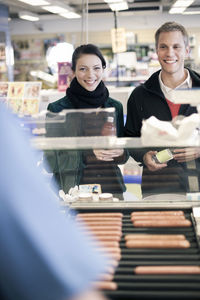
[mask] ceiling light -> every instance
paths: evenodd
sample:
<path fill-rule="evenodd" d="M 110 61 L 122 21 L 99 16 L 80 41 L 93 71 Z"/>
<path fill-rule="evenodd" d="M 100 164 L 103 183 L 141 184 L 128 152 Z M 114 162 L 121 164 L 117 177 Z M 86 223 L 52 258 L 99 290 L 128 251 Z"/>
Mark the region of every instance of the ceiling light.
<path fill-rule="evenodd" d="M 17 0 L 33 6 L 47 5 L 51 4 L 47 1 L 43 0 Z"/>
<path fill-rule="evenodd" d="M 109 4 L 110 9 L 113 11 L 117 11 L 126 10 L 128 9 L 128 5 L 127 2 L 124 1 L 122 2 Z"/>
<path fill-rule="evenodd" d="M 195 10 L 197 11 L 184 11 L 183 14 L 189 14 L 187 15 L 192 14 L 190 15 L 195 14 L 200 14 L 200 10 Z"/>
<path fill-rule="evenodd" d="M 177 0 L 172 6 L 170 10 L 169 11 L 170 14 L 182 14 L 185 10 L 188 7 L 195 1 L 193 0 Z"/>
<path fill-rule="evenodd" d="M 69 12 L 65 13 L 59 15 L 61 16 L 69 19 L 74 19 L 81 18 L 81 15 L 74 12 Z"/>
<path fill-rule="evenodd" d="M 39 20 L 39 16 L 38 15 L 31 12 L 25 11 L 20 11 L 19 14 L 19 18 L 30 21 L 37 21 Z"/>
<path fill-rule="evenodd" d="M 182 14 L 184 12 L 185 8 L 186 7 L 172 7 L 169 12 L 171 14 Z"/>
<path fill-rule="evenodd" d="M 69 12 L 69 9 L 61 7 L 62 6 L 46 6 L 42 7 L 43 9 L 48 11 L 52 13 L 58 14 L 62 13 L 66 13 Z"/>
<path fill-rule="evenodd" d="M 173 5 L 172 7 L 185 7 L 185 8 L 191 5 L 194 1 L 195 0 L 177 0 Z"/>

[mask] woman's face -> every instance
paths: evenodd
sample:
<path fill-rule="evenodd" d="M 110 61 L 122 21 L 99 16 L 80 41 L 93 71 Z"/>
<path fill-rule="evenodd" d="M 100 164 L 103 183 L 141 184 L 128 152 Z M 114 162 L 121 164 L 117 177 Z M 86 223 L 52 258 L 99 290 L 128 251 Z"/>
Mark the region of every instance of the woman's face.
<path fill-rule="evenodd" d="M 76 64 L 75 75 L 77 79 L 77 80 L 82 87 L 89 91 L 94 91 L 97 87 L 102 79 L 103 74 L 103 70 L 102 63 L 99 57 L 93 54 L 84 54 L 77 60 Z"/>

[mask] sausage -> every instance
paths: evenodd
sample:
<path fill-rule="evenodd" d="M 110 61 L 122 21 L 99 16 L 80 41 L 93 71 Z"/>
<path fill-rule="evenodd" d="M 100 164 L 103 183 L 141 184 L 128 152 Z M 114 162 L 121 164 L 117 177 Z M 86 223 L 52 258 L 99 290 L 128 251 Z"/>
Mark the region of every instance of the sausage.
<path fill-rule="evenodd" d="M 107 236 L 95 235 L 96 239 L 100 241 L 100 242 L 115 241 L 119 242 L 121 238 L 120 236 L 115 236 L 117 235 L 113 236 Z"/>
<path fill-rule="evenodd" d="M 98 225 L 104 226 L 108 226 L 113 225 L 118 226 L 122 226 L 122 222 L 119 220 L 114 221 L 112 220 L 80 220 L 76 223 L 80 224 L 93 225 L 100 226 Z"/>
<path fill-rule="evenodd" d="M 190 227 L 191 225 L 191 221 L 187 220 L 179 220 L 173 219 L 175 220 L 139 220 L 133 221 L 133 225 L 136 227 Z"/>
<path fill-rule="evenodd" d="M 121 222 L 123 221 L 119 218 L 109 217 L 77 217 L 74 219 L 78 220 L 89 221 L 108 221 L 117 222 Z"/>
<path fill-rule="evenodd" d="M 118 231 L 116 232 L 120 231 L 120 233 L 122 229 L 121 226 L 113 226 L 115 225 L 111 226 L 113 225 L 109 226 L 98 226 L 91 224 L 93 225 L 87 225 L 88 229 L 92 231 Z"/>
<path fill-rule="evenodd" d="M 95 248 L 97 252 L 98 251 L 102 252 L 107 253 L 105 252 L 110 253 L 116 253 L 120 254 L 121 253 L 121 249 L 117 247 L 107 247 L 109 248 L 105 247 L 101 247 L 99 248 Z"/>
<path fill-rule="evenodd" d="M 83 217 L 81 216 L 88 217 L 92 217 L 90 216 L 95 217 L 111 217 L 122 218 L 123 216 L 123 214 L 121 213 L 79 213 L 75 216 L 80 217 L 78 216 Z"/>
<path fill-rule="evenodd" d="M 105 247 L 107 248 L 112 247 L 110 248 L 115 247 L 119 247 L 119 242 L 115 241 L 98 241 L 98 243 L 100 247 Z M 95 241 L 91 243 L 94 244 L 96 245 L 97 242 Z"/>
<path fill-rule="evenodd" d="M 99 252 L 99 255 L 101 255 L 105 257 L 105 256 L 106 255 L 107 258 L 109 259 L 113 259 L 119 261 L 120 261 L 121 257 L 121 253 L 113 252 L 114 253 L 109 252 L 111 253 L 107 252 L 106 254 L 104 253 L 106 252 Z"/>
<path fill-rule="evenodd" d="M 108 281 L 95 281 L 97 282 L 93 282 L 93 284 L 94 288 L 102 290 L 117 290 L 117 284 L 115 282 L 111 281 L 110 282 Z"/>
<path fill-rule="evenodd" d="M 131 216 L 131 221 L 140 220 L 155 220 L 153 219 L 158 220 L 164 219 L 171 220 L 176 219 L 180 220 L 184 220 L 186 219 L 185 216 L 181 215 L 176 215 L 178 216 L 172 215 L 165 215 L 159 214 L 161 215 L 135 215 Z"/>
<path fill-rule="evenodd" d="M 112 268 L 116 268 L 118 265 L 118 261 L 113 259 L 109 260 L 108 260 L 107 266 L 108 265 L 107 269 L 108 268 L 106 272 L 110 273 L 109 272 L 110 266 Z"/>
<path fill-rule="evenodd" d="M 189 248 L 190 246 L 190 245 L 189 241 L 185 240 L 164 240 L 158 240 L 152 239 L 154 240 L 148 239 L 149 240 L 141 239 L 139 240 L 130 240 L 126 241 L 126 247 L 129 248 Z"/>
<path fill-rule="evenodd" d="M 107 273 L 105 274 L 101 274 L 100 276 L 100 280 L 103 281 L 112 281 L 114 277 L 113 274 L 109 274 Z"/>
<path fill-rule="evenodd" d="M 160 211 L 136 211 L 131 213 L 131 217 L 133 215 L 160 215 L 158 214 L 167 215 L 184 215 L 184 212 L 181 210 L 174 210 L 168 211 L 170 210 L 166 211 L 168 210 L 164 210 Z"/>
<path fill-rule="evenodd" d="M 108 236 L 106 237 L 113 236 L 117 236 L 121 237 L 122 236 L 122 232 L 121 231 L 117 232 L 119 231 L 91 231 L 89 232 L 90 235 L 90 232 L 92 232 L 95 236 L 99 237 L 97 236 Z"/>
<path fill-rule="evenodd" d="M 126 241 L 134 239 L 134 240 L 141 239 L 154 239 L 152 240 L 156 239 L 163 240 L 167 239 L 171 240 L 172 239 L 180 240 L 184 240 L 186 239 L 184 235 L 182 234 L 126 234 L 124 238 Z"/>
<path fill-rule="evenodd" d="M 198 266 L 182 266 L 184 265 L 178 266 L 178 265 L 176 266 L 138 266 L 134 269 L 134 273 L 137 274 L 200 274 L 200 267 Z"/>

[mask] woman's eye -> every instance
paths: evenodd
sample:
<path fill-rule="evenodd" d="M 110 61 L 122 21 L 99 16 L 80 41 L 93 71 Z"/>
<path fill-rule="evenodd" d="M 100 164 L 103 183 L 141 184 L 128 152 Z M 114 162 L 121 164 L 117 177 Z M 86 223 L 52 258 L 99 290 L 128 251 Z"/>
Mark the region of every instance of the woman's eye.
<path fill-rule="evenodd" d="M 80 67 L 80 71 L 85 71 L 85 68 L 82 67 L 81 69 Z"/>

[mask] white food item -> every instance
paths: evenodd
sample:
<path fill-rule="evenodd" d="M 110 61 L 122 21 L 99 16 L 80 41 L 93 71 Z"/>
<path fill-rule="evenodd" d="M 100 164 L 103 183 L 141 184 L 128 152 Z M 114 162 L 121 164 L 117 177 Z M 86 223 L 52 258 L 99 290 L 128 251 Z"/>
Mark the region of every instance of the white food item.
<path fill-rule="evenodd" d="M 113 199 L 113 195 L 110 193 L 103 193 L 99 195 L 99 200 L 102 201 L 112 201 Z"/>
<path fill-rule="evenodd" d="M 93 199 L 92 193 L 80 193 L 79 196 L 79 200 L 84 201 L 92 201 Z"/>

